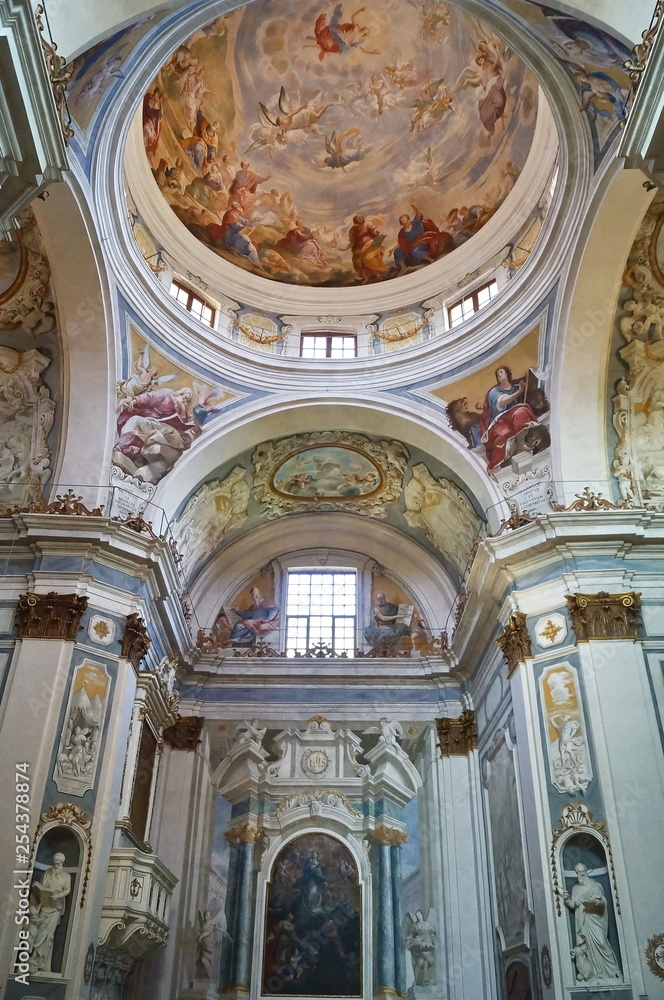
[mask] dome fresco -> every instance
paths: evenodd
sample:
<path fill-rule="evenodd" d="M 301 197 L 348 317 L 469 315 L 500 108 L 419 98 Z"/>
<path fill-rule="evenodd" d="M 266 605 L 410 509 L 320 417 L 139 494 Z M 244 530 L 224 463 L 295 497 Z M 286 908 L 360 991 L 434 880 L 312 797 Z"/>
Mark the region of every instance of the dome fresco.
<path fill-rule="evenodd" d="M 537 116 L 537 83 L 518 56 L 485 25 L 442 0 L 368 0 L 364 3 L 303 3 L 299 0 L 258 0 L 212 21 L 181 44 L 150 85 L 143 102 L 143 136 L 150 167 L 166 201 L 190 232 L 223 259 L 263 277 L 292 284 L 342 287 L 393 278 L 438 260 L 472 238 L 493 216 L 512 190 L 530 152 Z"/>

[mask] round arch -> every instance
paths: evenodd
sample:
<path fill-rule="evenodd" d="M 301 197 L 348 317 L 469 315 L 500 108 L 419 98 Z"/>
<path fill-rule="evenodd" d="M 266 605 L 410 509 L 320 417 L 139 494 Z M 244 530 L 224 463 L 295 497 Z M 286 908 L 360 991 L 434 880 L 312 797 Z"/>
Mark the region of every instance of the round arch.
<path fill-rule="evenodd" d="M 562 492 L 569 501 L 586 486 L 610 495 L 612 478 L 608 448 L 607 377 L 616 308 L 627 258 L 652 195 L 644 190 L 644 175 L 638 170 L 624 170 L 617 160 L 598 189 L 569 266 L 567 282 L 562 294 L 552 371 L 552 438 L 554 450 L 554 478 L 561 481 Z M 583 434 L 583 441 L 580 447 L 580 428 Z"/>
<path fill-rule="evenodd" d="M 161 481 L 153 501 L 162 507 L 169 519 L 173 518 L 187 497 L 221 465 L 266 440 L 309 431 L 345 430 L 395 439 L 424 451 L 446 466 L 470 495 L 480 510 L 488 513 L 490 525 L 497 527 L 507 507 L 496 485 L 487 475 L 483 463 L 456 440 L 452 431 L 443 425 L 444 413 L 399 395 L 382 396 L 378 393 L 346 395 L 327 393 L 323 399 L 320 394 L 289 397 L 276 394 L 230 411 L 226 417 L 222 415 L 180 460 L 171 473 Z"/>

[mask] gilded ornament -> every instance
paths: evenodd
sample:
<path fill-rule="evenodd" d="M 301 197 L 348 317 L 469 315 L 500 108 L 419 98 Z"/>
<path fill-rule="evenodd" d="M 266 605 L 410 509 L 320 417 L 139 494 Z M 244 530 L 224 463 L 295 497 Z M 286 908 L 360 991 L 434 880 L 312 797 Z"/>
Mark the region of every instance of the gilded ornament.
<path fill-rule="evenodd" d="M 121 655 L 132 663 L 137 671 L 141 661 L 146 655 L 150 647 L 151 643 L 144 620 L 135 612 L 126 617 L 125 631 L 121 641 Z"/>
<path fill-rule="evenodd" d="M 397 829 L 385 826 L 380 826 L 370 832 L 369 836 L 375 843 L 401 847 L 409 840 L 409 835 Z"/>
<path fill-rule="evenodd" d="M 563 627 L 557 625 L 549 619 L 542 631 L 538 633 L 540 637 L 546 639 L 552 643 L 554 643 L 559 632 L 563 631 Z"/>
<path fill-rule="evenodd" d="M 255 843 L 261 838 L 261 831 L 255 825 L 249 824 L 233 827 L 226 831 L 225 837 L 230 844 L 251 843 Z"/>
<path fill-rule="evenodd" d="M 508 676 L 512 675 L 518 667 L 519 663 L 532 656 L 532 644 L 526 626 L 526 616 L 523 612 L 515 611 L 510 616 L 501 634 L 496 640 L 502 651 L 508 667 Z"/>
<path fill-rule="evenodd" d="M 638 639 L 640 626 L 640 593 L 626 592 L 611 594 L 607 592 L 600 592 L 596 594 L 581 594 L 565 595 L 572 623 L 578 642 L 583 642 L 592 639 Z"/>
<path fill-rule="evenodd" d="M 74 642 L 81 627 L 80 620 L 87 607 L 89 598 L 75 594 L 59 594 L 51 591 L 46 595 L 30 592 L 20 595 L 17 608 L 16 623 L 18 638 L 28 638 L 57 639 Z"/>
<path fill-rule="evenodd" d="M 457 718 L 450 718 L 446 717 L 435 720 L 437 728 L 440 752 L 442 757 L 457 756 L 465 756 L 477 747 L 477 729 L 474 710 L 466 710 Z"/>
<path fill-rule="evenodd" d="M 174 750 L 195 751 L 201 740 L 204 721 L 204 717 L 190 716 L 188 717 L 178 717 L 175 724 L 165 729 L 163 733 L 164 742 Z"/>

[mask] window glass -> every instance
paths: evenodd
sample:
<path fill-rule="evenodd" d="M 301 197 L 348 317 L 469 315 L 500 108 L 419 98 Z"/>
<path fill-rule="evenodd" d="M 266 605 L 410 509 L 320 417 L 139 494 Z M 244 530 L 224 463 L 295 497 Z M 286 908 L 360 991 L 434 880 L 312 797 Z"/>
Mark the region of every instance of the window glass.
<path fill-rule="evenodd" d="M 286 655 L 305 654 L 319 642 L 332 647 L 336 653 L 344 652 L 351 656 L 355 655 L 356 607 L 356 571 L 331 570 L 327 571 L 290 571 L 288 577 L 286 635 Z"/>

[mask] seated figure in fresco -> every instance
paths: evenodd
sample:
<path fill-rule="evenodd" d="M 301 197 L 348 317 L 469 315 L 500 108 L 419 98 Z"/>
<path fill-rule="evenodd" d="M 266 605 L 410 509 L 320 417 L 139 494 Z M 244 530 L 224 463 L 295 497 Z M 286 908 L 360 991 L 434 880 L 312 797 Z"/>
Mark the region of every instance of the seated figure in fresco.
<path fill-rule="evenodd" d="M 406 214 L 399 216 L 400 229 L 398 235 L 398 243 L 394 250 L 394 260 L 401 273 L 408 267 L 415 267 L 426 261 L 431 262 L 438 256 L 441 249 L 453 249 L 452 238 L 448 232 L 440 230 L 431 219 L 427 218 L 413 205 L 413 218 Z"/>
<path fill-rule="evenodd" d="M 253 645 L 260 638 L 278 628 L 279 624 L 279 608 L 273 601 L 263 596 L 257 587 L 252 587 L 250 591 L 252 603 L 249 609 L 242 611 L 232 608 L 233 613 L 240 619 L 233 624 L 228 641 L 231 645 L 246 646 Z"/>
<path fill-rule="evenodd" d="M 410 635 L 410 629 L 409 625 L 397 622 L 399 607 L 387 601 L 385 594 L 381 592 L 376 595 L 376 603 L 371 609 L 371 624 L 364 628 L 364 639 L 373 646 L 380 644 L 387 645 L 395 645 L 402 636 Z"/>
<path fill-rule="evenodd" d="M 498 469 L 506 458 L 509 442 L 523 429 L 538 425 L 538 420 L 530 405 L 523 401 L 526 387 L 526 380 L 514 380 L 511 371 L 508 367 L 500 367 L 495 371 L 496 383 L 486 395 L 480 425 L 481 439 L 486 448 L 487 470 L 490 473 Z"/>

